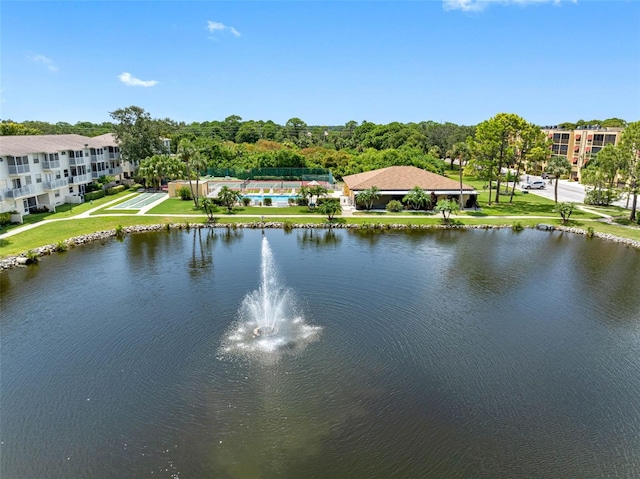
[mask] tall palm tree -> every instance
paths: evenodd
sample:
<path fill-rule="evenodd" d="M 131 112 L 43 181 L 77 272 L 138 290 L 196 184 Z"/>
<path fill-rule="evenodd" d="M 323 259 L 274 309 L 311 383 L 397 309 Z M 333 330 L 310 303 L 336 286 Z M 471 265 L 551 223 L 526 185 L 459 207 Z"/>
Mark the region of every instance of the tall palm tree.
<path fill-rule="evenodd" d="M 189 183 L 190 189 L 194 200 L 194 204 L 197 208 L 198 204 L 197 196 L 193 189 L 191 167 L 192 169 L 192 161 L 196 155 L 196 149 L 189 139 L 183 138 L 179 143 L 177 149 L 177 155 L 180 160 L 185 164 L 186 173 Z"/>
<path fill-rule="evenodd" d="M 558 203 L 558 197 L 557 193 L 558 189 L 558 181 L 560 176 L 568 174 L 571 170 L 571 164 L 568 159 L 564 156 L 558 155 L 553 155 L 550 159 L 547 165 L 546 170 L 549 174 L 553 175 L 555 179 L 554 191 L 554 195 L 555 203 Z"/>

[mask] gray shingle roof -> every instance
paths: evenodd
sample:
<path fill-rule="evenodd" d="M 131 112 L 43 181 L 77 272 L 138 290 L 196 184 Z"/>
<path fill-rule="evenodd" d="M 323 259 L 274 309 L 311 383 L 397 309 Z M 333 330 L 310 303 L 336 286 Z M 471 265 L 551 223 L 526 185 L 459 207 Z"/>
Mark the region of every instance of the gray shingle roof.
<path fill-rule="evenodd" d="M 36 153 L 52 153 L 64 150 L 79 150 L 84 149 L 86 145 L 91 148 L 97 148 L 117 145 L 113 134 L 109 133 L 93 138 L 75 134 L 49 135 L 0 136 L 0 156 L 21 156 Z"/>

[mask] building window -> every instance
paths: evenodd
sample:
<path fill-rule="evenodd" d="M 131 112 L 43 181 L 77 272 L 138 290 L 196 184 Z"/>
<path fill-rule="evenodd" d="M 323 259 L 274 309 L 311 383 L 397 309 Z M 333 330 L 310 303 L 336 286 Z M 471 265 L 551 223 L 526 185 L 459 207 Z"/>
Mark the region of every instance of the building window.
<path fill-rule="evenodd" d="M 568 149 L 568 145 L 563 144 L 559 146 L 559 151 L 561 155 L 567 155 Z"/>
<path fill-rule="evenodd" d="M 38 155 L 34 155 L 33 159 L 33 163 L 35 164 L 39 164 L 39 159 Z"/>
<path fill-rule="evenodd" d="M 48 154 L 48 158 L 50 162 L 53 161 L 57 161 L 59 160 L 59 156 L 58 153 L 54 153 L 52 154 Z M 64 152 L 63 153 L 64 155 Z"/>
<path fill-rule="evenodd" d="M 69 187 L 69 193 L 73 193 L 73 187 Z"/>
<path fill-rule="evenodd" d="M 60 195 L 60 194 L 57 190 L 54 195 L 57 199 Z"/>
<path fill-rule="evenodd" d="M 561 136 L 561 134 L 559 133 L 554 133 L 553 136 L 553 142 L 556 143 L 560 142 Z"/>
<path fill-rule="evenodd" d="M 602 134 L 595 134 L 593 140 L 593 145 L 596 146 L 603 146 L 604 142 L 604 135 Z"/>
<path fill-rule="evenodd" d="M 563 144 L 567 144 L 569 143 L 569 139 L 570 135 L 569 133 L 565 133 L 561 134 L 561 141 L 559 141 Z"/>
<path fill-rule="evenodd" d="M 36 174 L 36 183 L 42 183 L 42 178 L 41 174 Z"/>
<path fill-rule="evenodd" d="M 63 151 L 59 153 L 61 154 L 59 155 L 66 156 L 66 151 Z M 57 158 L 57 154 L 56 152 L 56 156 Z"/>
<path fill-rule="evenodd" d="M 615 144 L 616 140 L 616 135 L 610 134 L 606 134 L 604 137 L 604 145 L 613 144 Z"/>
<path fill-rule="evenodd" d="M 67 178 L 69 177 L 69 172 L 66 168 L 64 171 L 64 177 Z"/>
<path fill-rule="evenodd" d="M 26 175 L 28 176 L 25 176 L 25 181 L 26 185 L 31 185 L 32 183 L 32 177 L 30 175 Z"/>

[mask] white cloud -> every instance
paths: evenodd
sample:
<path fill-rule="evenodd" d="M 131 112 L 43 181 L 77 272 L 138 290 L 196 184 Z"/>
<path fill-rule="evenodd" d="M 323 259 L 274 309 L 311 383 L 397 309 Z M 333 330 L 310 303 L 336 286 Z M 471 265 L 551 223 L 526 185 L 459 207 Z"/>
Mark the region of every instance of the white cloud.
<path fill-rule="evenodd" d="M 488 6 L 492 4 L 498 4 L 507 6 L 510 5 L 521 5 L 533 4 L 550 3 L 558 5 L 564 1 L 569 1 L 573 3 L 577 3 L 577 0 L 443 0 L 443 8 L 446 10 L 479 11 L 483 10 Z"/>
<path fill-rule="evenodd" d="M 240 37 L 241 33 L 232 26 L 227 26 L 222 23 L 208 20 L 206 29 L 213 34 L 219 31 L 228 31 L 236 37 Z"/>
<path fill-rule="evenodd" d="M 118 76 L 121 82 L 129 86 L 135 86 L 150 87 L 154 86 L 160 82 L 153 80 L 149 80 L 145 81 L 134 77 L 128 72 L 124 72 Z"/>
<path fill-rule="evenodd" d="M 60 69 L 54 64 L 53 60 L 50 59 L 43 55 L 39 54 L 31 56 L 31 60 L 35 63 L 37 63 L 45 65 L 49 70 L 53 72 L 56 72 Z"/>

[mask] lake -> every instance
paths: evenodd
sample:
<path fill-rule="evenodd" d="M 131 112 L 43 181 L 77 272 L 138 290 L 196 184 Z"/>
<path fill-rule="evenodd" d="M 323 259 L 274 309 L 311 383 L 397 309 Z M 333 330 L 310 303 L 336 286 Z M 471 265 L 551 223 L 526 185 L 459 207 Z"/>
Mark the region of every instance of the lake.
<path fill-rule="evenodd" d="M 313 336 L 276 351 L 247 352 L 229 342 L 243 326 L 242 303 L 261 286 L 262 233 L 254 229 L 191 230 L 139 234 L 87 245 L 43 259 L 39 265 L 1 273 L 0 477 L 13 478 L 432 478 L 640 478 L 640 253 L 624 246 L 559 232 L 492 230 L 397 232 L 358 232 L 343 230 L 267 230 L 265 234 L 278 272 L 278 284 L 288 290 L 291 314 L 314 331 Z"/>

